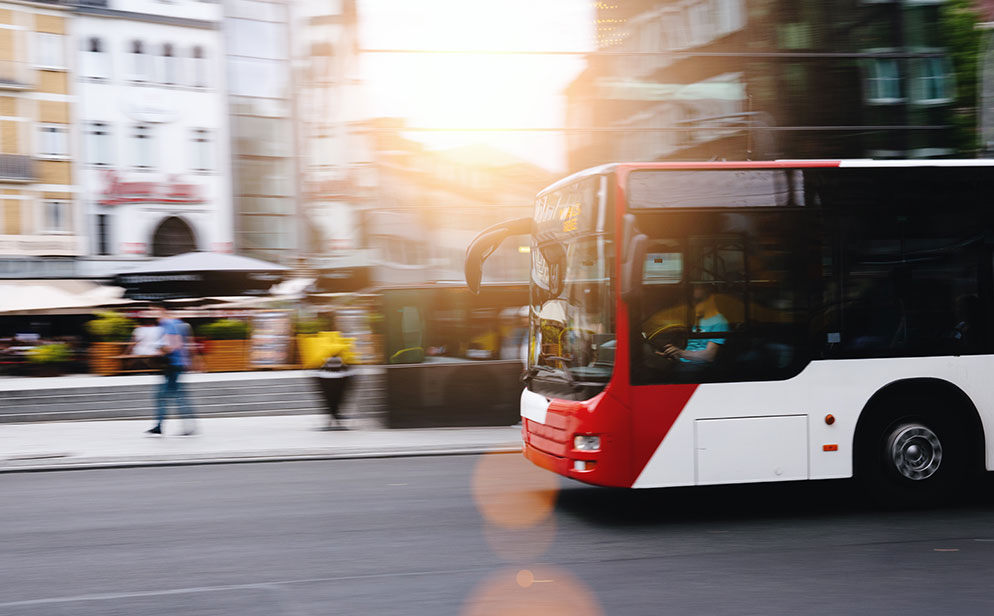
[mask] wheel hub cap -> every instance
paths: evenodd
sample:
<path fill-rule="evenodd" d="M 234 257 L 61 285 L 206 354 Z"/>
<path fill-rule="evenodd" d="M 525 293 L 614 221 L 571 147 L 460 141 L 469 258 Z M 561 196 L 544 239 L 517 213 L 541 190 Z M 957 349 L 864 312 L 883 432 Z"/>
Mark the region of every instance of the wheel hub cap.
<path fill-rule="evenodd" d="M 942 447 L 936 434 L 930 429 L 921 425 L 906 425 L 897 428 L 889 440 L 889 452 L 890 458 L 896 470 L 903 476 L 912 480 L 922 480 L 931 477 L 939 468 L 942 457 Z"/>

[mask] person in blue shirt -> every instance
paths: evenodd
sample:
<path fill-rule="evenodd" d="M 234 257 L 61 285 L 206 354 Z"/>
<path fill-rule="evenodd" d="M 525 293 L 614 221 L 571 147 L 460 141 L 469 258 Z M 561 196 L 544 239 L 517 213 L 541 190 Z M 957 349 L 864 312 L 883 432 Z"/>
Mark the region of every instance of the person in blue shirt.
<path fill-rule="evenodd" d="M 173 399 L 185 424 L 183 435 L 189 436 L 196 433 L 194 412 L 188 401 L 180 379 L 181 373 L 191 366 L 188 344 L 191 336 L 189 325 L 177 319 L 170 318 L 165 306 L 157 305 L 152 308 L 162 332 L 160 348 L 163 358 L 163 372 L 164 380 L 157 395 L 157 421 L 155 426 L 146 433 L 161 436 L 166 413 L 167 400 Z"/>
<path fill-rule="evenodd" d="M 727 332 L 729 327 L 728 321 L 719 311 L 713 299 L 713 294 L 710 285 L 698 285 L 693 288 L 695 305 L 696 321 L 692 333 Z M 685 363 L 707 364 L 715 360 L 721 347 L 725 342 L 725 338 L 694 338 L 689 340 L 685 348 L 681 349 L 672 345 L 668 345 L 659 353 L 665 357 L 676 359 Z"/>

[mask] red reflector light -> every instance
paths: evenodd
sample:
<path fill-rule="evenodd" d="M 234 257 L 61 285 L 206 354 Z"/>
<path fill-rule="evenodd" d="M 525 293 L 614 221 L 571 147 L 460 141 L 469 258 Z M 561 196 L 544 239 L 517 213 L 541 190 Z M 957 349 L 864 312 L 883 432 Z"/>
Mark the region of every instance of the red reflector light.
<path fill-rule="evenodd" d="M 827 452 L 832 451 L 838 451 L 838 445 L 836 444 L 827 444 L 823 445 L 823 451 Z"/>

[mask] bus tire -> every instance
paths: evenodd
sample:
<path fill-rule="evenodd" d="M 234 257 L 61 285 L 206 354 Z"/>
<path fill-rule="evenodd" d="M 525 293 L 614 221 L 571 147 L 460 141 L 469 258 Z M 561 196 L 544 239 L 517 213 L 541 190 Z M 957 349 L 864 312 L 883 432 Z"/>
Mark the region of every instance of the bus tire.
<path fill-rule="evenodd" d="M 964 431 L 966 423 L 958 405 L 944 396 L 918 393 L 913 395 L 889 396 L 887 400 L 874 403 L 868 423 L 862 427 L 857 443 L 857 475 L 874 502 L 886 508 L 928 508 L 945 504 L 960 493 L 969 468 L 969 442 Z"/>

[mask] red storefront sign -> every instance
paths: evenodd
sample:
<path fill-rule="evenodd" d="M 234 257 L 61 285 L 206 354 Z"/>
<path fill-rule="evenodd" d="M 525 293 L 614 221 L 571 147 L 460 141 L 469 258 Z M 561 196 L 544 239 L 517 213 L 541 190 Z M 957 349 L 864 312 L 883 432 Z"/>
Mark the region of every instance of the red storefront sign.
<path fill-rule="evenodd" d="M 167 203 L 200 204 L 205 203 L 199 185 L 180 182 L 177 176 L 170 176 L 168 182 L 125 182 L 121 180 L 116 172 L 110 170 L 107 174 L 107 183 L 103 193 L 103 198 L 98 202 L 102 205 L 109 206 L 136 203 Z"/>

